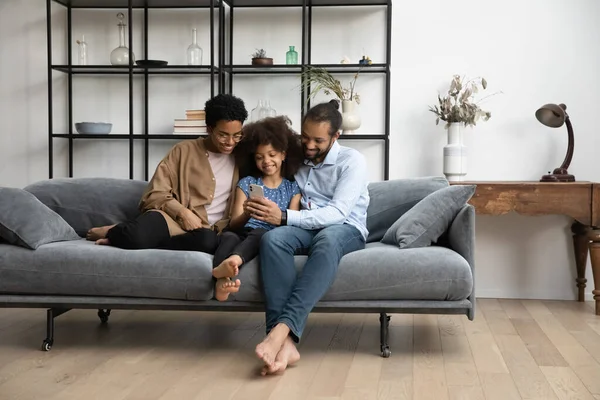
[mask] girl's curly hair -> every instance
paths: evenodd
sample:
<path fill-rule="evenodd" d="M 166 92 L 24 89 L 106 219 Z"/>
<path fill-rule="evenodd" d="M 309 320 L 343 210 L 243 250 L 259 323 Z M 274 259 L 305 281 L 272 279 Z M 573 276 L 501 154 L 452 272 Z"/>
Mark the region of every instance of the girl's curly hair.
<path fill-rule="evenodd" d="M 271 145 L 275 150 L 286 153 L 285 161 L 282 163 L 281 172 L 281 176 L 293 182 L 294 175 L 298 170 L 304 159 L 304 154 L 301 142 L 300 137 L 291 127 L 291 122 L 287 116 L 278 116 L 276 117 L 269 117 L 247 124 L 243 128 L 243 140 L 235 147 L 235 153 L 240 172 L 240 177 L 249 176 L 259 177 L 263 174 L 257 169 L 254 157 L 256 151 L 259 145 Z"/>

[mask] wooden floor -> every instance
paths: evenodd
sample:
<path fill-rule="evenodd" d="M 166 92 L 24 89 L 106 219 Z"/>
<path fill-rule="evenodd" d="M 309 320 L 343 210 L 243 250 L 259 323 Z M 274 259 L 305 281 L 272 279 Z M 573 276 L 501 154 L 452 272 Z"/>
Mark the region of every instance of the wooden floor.
<path fill-rule="evenodd" d="M 48 353 L 39 350 L 45 331 L 45 311 L 0 309 L 0 399 L 88 400 L 149 399 L 417 399 L 600 399 L 600 318 L 594 315 L 591 303 L 481 299 L 473 323 L 463 316 L 392 315 L 390 330 L 392 357 L 386 360 L 379 356 L 378 316 L 358 314 L 315 314 L 310 317 L 300 349 L 302 361 L 282 376 L 264 378 L 257 375 L 260 366 L 253 354 L 254 347 L 263 338 L 263 314 L 135 311 L 113 311 L 107 326 L 101 326 L 94 311 L 76 310 L 56 318 L 55 347 Z"/>

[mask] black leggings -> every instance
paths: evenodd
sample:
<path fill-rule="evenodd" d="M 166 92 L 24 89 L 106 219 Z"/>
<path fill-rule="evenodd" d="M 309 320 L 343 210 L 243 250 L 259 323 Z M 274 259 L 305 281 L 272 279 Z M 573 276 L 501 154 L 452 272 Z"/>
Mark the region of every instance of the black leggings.
<path fill-rule="evenodd" d="M 106 236 L 112 246 L 127 249 L 161 249 L 204 252 L 210 254 L 214 254 L 218 244 L 217 232 L 209 229 L 203 228 L 187 232 L 184 234 L 171 237 L 169 233 L 167 222 L 161 213 L 153 211 L 149 211 L 140 215 L 136 219 L 119 224 L 109 230 Z"/>
<path fill-rule="evenodd" d="M 244 229 L 238 232 L 226 230 L 219 235 L 219 244 L 216 250 L 213 260 L 213 268 L 218 266 L 222 261 L 233 255 L 241 256 L 243 263 L 248 262 L 258 255 L 260 241 L 263 234 L 267 232 L 267 230 L 262 228 L 242 228 Z"/>

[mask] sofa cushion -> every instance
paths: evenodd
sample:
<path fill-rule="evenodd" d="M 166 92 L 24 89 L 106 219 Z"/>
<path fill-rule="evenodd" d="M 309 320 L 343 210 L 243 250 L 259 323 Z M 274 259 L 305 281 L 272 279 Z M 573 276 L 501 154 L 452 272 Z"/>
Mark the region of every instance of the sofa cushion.
<path fill-rule="evenodd" d="M 0 293 L 54 295 L 71 295 L 137 297 L 188 300 L 207 300 L 213 297 L 212 264 L 212 256 L 204 253 L 194 252 L 159 250 L 124 250 L 109 246 L 96 245 L 92 242 L 80 238 L 74 241 L 54 243 L 41 246 L 34 252 L 12 245 L 0 244 Z"/>
<path fill-rule="evenodd" d="M 0 294 L 71 295 L 129 297 L 186 300 L 207 300 L 213 297 L 212 256 L 204 253 L 195 252 L 160 250 L 123 250 L 107 246 L 99 246 L 82 239 L 75 241 L 47 244 L 32 252 L 13 245 L 0 244 Z M 449 249 L 441 247 L 402 250 L 397 247 L 376 242 L 368 244 L 366 249 L 348 254 L 342 258 L 336 279 L 322 301 L 349 300 L 464 300 L 472 293 L 473 281 L 470 266 L 459 254 Z M 263 298 L 258 257 L 241 267 L 239 278 L 242 282 L 241 291 L 229 297 L 233 301 L 263 302 Z M 295 267 L 300 273 L 306 260 L 306 256 L 295 256 Z"/>
<path fill-rule="evenodd" d="M 115 224 L 134 218 L 139 215 L 138 205 L 147 183 L 143 181 L 123 179 L 105 178 L 67 178 L 63 179 L 53 179 L 38 182 L 23 188 L 34 195 L 43 203 L 56 212 L 70 224 L 81 237 L 85 237 L 88 230 L 93 227 Z"/>
<path fill-rule="evenodd" d="M 402 250 L 395 246 L 376 242 L 367 244 L 365 249 L 347 254 L 341 259 L 336 279 L 322 300 L 326 301 L 349 300 L 465 300 L 471 295 L 473 288 L 473 277 L 471 268 L 465 259 L 451 249 L 436 246 L 424 248 Z M 237 301 L 262 302 L 263 298 L 258 259 L 256 258 L 240 268 L 239 278 L 242 284 L 239 292 L 231 295 L 230 299 Z M 300 273 L 307 257 L 303 256 L 295 256 L 295 268 Z"/>
<path fill-rule="evenodd" d="M 0 235 L 6 242 L 34 250 L 44 244 L 60 241 L 74 240 L 79 238 L 75 231 L 56 213 L 50 209 L 29 192 L 16 188 L 0 188 Z"/>
<path fill-rule="evenodd" d="M 395 221 L 414 206 L 421 200 L 431 193 L 448 186 L 448 182 L 445 177 L 420 177 L 418 178 L 400 179 L 394 180 L 375 182 L 369 184 L 369 191 L 370 201 L 367 213 L 367 228 L 369 232 L 367 242 L 375 242 L 380 241 L 390 226 Z"/>
<path fill-rule="evenodd" d="M 458 212 L 474 194 L 476 185 L 455 185 L 438 190 L 428 195 L 412 208 L 395 221 L 386 232 L 381 242 L 388 244 L 395 244 L 402 249 L 429 246 L 440 238 L 447 229 Z"/>

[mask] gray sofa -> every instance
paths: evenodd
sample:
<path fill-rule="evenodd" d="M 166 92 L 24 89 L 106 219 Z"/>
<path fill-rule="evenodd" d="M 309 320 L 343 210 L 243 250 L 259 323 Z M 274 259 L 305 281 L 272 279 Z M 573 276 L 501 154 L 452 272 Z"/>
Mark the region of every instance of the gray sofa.
<path fill-rule="evenodd" d="M 241 290 L 226 302 L 213 300 L 212 256 L 204 253 L 160 250 L 127 250 L 97 245 L 82 238 L 90 227 L 116 223 L 138 215 L 137 205 L 147 182 L 104 178 L 73 178 L 42 181 L 14 191 L 0 191 L 0 204 L 5 204 L 5 219 L 13 219 L 0 226 L 4 242 L 0 244 L 0 307 L 47 309 L 47 333 L 42 348 L 49 351 L 54 341 L 54 318 L 71 309 L 97 309 L 101 322 L 106 323 L 112 309 L 162 310 L 263 311 L 258 258 L 240 268 Z M 428 199 L 452 188 L 443 177 L 421 178 L 375 182 L 369 185 L 371 200 L 368 212 L 369 239 L 365 249 L 347 255 L 341 260 L 337 279 L 313 312 L 380 313 L 382 357 L 391 355 L 387 339 L 390 313 L 465 314 L 471 321 L 474 317 L 474 237 L 475 215 L 473 208 L 465 202 L 470 196 L 457 199 L 447 194 L 417 210 Z M 26 194 L 64 224 L 63 230 L 75 232 L 60 233 L 59 224 L 43 216 L 37 217 L 23 201 L 12 200 L 11 193 Z M 49 229 L 50 238 L 41 238 L 29 248 L 23 244 L 27 224 L 18 219 L 18 213 L 28 213 L 27 222 L 39 227 L 32 234 Z M 301 271 L 306 257 L 299 255 L 295 257 L 297 270 Z M 6 205 L 12 201 L 21 204 L 6 212 Z"/>

